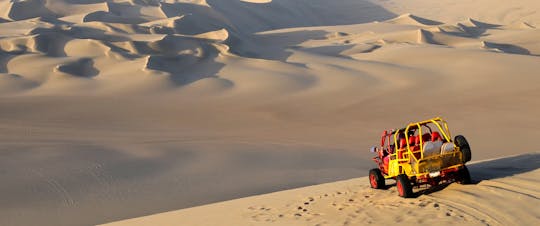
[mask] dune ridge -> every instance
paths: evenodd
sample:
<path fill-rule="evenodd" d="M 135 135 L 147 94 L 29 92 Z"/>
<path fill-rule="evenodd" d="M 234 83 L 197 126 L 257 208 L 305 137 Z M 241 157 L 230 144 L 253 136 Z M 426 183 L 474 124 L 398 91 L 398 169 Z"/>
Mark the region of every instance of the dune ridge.
<path fill-rule="evenodd" d="M 431 26 L 444 24 L 442 23 L 437 21 L 431 20 L 424 18 L 408 13 L 407 13 L 390 20 L 385 21 L 391 23 L 420 26 Z"/>

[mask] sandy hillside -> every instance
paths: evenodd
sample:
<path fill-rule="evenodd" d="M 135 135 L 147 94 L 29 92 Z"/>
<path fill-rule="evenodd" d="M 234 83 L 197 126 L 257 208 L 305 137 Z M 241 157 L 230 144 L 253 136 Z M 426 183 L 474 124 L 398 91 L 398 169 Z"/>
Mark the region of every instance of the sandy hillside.
<path fill-rule="evenodd" d="M 474 161 L 537 152 L 534 142 L 540 135 L 540 78 L 538 74 L 540 67 L 540 3 L 535 0 L 509 1 L 498 0 L 384 1 L 350 0 L 336 1 L 314 0 L 53 0 L 0 0 L 0 201 L 0 225 L 80 225 L 99 224 L 277 191 L 365 176 L 373 165 L 368 148 L 377 143 L 381 130 L 402 126 L 408 122 L 435 116 L 445 117 L 455 135 L 464 134 L 471 143 Z M 459 197 L 460 186 L 451 186 L 440 193 L 434 193 L 424 199 L 439 200 Z M 520 188 L 531 183 L 512 179 L 517 192 L 538 196 Z M 349 182 L 367 192 L 363 178 Z M 469 188 L 484 191 L 481 183 Z M 492 175 L 489 181 L 507 179 Z M 529 170 L 535 175 L 538 163 Z"/>
<path fill-rule="evenodd" d="M 348 180 L 284 191 L 191 208 L 106 224 L 107 225 L 252 225 L 386 225 L 390 224 L 411 225 L 534 225 L 538 223 L 540 212 L 537 207 L 540 202 L 538 185 L 540 153 L 534 153 L 479 162 L 469 165 L 475 184 L 469 185 L 453 184 L 423 191 L 414 199 L 405 199 L 398 197 L 395 187 L 391 187 L 387 190 L 375 190 L 370 188 L 367 177 Z"/>

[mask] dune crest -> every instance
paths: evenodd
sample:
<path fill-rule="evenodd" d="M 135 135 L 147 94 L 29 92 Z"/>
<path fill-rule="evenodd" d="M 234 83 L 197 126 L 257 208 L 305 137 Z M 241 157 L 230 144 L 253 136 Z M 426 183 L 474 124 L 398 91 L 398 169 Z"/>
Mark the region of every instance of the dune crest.
<path fill-rule="evenodd" d="M 482 22 L 471 18 L 468 18 L 466 22 L 464 24 L 468 25 L 469 26 L 480 28 L 484 28 L 488 29 L 491 28 L 495 28 L 500 27 L 500 25 L 487 23 L 486 22 Z"/>
<path fill-rule="evenodd" d="M 536 29 L 536 27 L 526 22 L 521 21 L 505 26 L 506 28 L 515 29 L 522 29 L 527 30 L 532 29 Z"/>
<path fill-rule="evenodd" d="M 222 42 L 226 41 L 229 37 L 229 32 L 225 29 L 219 29 L 221 30 L 212 31 L 196 35 L 194 37 L 198 38 L 211 40 L 213 41 Z"/>
<path fill-rule="evenodd" d="M 440 22 L 424 18 L 408 13 L 399 16 L 393 19 L 391 19 L 384 22 L 391 23 L 409 25 L 426 26 L 430 26 L 441 25 L 442 23 Z"/>

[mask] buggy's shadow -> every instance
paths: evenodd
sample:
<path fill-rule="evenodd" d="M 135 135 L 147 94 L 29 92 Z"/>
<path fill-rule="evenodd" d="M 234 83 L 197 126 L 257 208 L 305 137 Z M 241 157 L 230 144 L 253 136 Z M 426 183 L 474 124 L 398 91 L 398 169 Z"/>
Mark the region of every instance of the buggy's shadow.
<path fill-rule="evenodd" d="M 412 198 L 416 198 L 420 196 L 420 195 L 433 193 L 434 192 L 439 191 L 443 189 L 449 185 L 449 183 L 445 184 L 441 184 L 434 187 L 428 187 L 427 189 L 424 187 L 420 188 L 420 190 L 415 190 L 413 195 Z M 388 183 L 389 184 L 386 184 L 384 188 L 381 189 L 386 190 L 387 190 L 391 188 L 396 186 L 396 182 L 390 179 L 389 179 L 385 181 Z M 391 183 L 389 183 L 387 182 L 391 181 Z"/>
<path fill-rule="evenodd" d="M 472 180 L 472 184 L 477 184 L 484 180 L 489 180 L 512 176 L 518 174 L 529 172 L 540 168 L 540 153 L 529 153 L 531 154 L 526 154 L 484 161 L 471 164 L 467 166 L 471 175 Z M 415 194 L 415 198 L 424 194 L 428 194 L 442 190 L 450 184 L 446 183 L 420 191 Z"/>
<path fill-rule="evenodd" d="M 488 180 L 506 177 L 528 172 L 533 171 L 540 168 L 540 153 L 530 153 L 521 155 L 502 158 L 493 160 L 489 160 L 468 165 L 469 170 L 474 183 L 478 183 L 483 180 Z"/>
<path fill-rule="evenodd" d="M 430 194 L 434 192 L 436 192 L 442 190 L 451 184 L 452 183 L 443 183 L 445 184 L 440 184 L 436 186 L 432 187 L 424 188 L 426 187 L 421 187 L 420 190 L 416 190 L 411 198 L 416 198 L 422 195 Z M 386 185 L 383 189 L 386 190 L 390 189 L 392 187 L 396 186 L 396 183 L 394 182 L 391 183 Z"/>
<path fill-rule="evenodd" d="M 467 166 L 471 175 L 472 180 L 472 184 L 477 184 L 484 180 L 489 180 L 507 177 L 532 171 L 540 168 L 540 153 L 529 153 L 531 154 L 526 154 L 484 161 L 471 164 Z M 445 183 L 432 187 L 415 192 L 415 198 L 421 195 L 430 194 L 442 190 L 451 184 L 449 183 Z M 385 189 L 395 186 L 395 182 L 387 185 Z"/>

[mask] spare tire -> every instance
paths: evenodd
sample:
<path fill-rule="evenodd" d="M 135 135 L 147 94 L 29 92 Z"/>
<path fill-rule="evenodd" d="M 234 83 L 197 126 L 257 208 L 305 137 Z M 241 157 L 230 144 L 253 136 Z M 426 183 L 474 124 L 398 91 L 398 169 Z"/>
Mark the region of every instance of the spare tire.
<path fill-rule="evenodd" d="M 457 135 L 454 140 L 455 144 L 459 147 L 461 152 L 463 156 L 463 162 L 465 163 L 471 160 L 472 157 L 471 152 L 470 146 L 465 137 L 461 135 Z"/>

